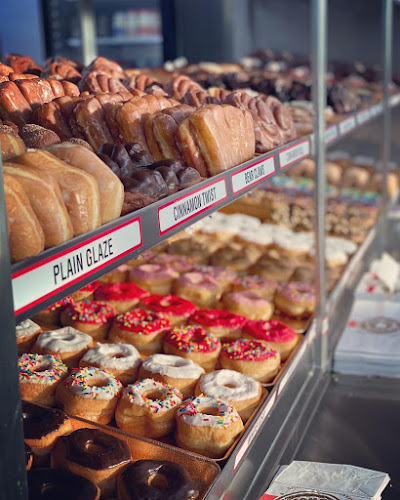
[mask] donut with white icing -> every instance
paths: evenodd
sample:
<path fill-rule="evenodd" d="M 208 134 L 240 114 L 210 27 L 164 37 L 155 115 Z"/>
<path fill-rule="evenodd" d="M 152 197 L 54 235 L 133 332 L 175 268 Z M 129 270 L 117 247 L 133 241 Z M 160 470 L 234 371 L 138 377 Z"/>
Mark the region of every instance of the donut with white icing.
<path fill-rule="evenodd" d="M 116 422 L 118 427 L 127 432 L 142 436 L 153 438 L 158 438 L 170 433 L 175 428 L 175 412 L 182 401 L 183 397 L 179 390 L 171 386 L 153 379 L 143 379 L 126 387 L 118 404 L 115 415 Z"/>
<path fill-rule="evenodd" d="M 105 370 L 121 381 L 124 386 L 134 382 L 136 380 L 139 367 L 141 363 L 141 357 L 139 352 L 133 345 L 124 343 L 111 343 L 107 344 L 99 344 L 86 352 L 80 361 L 79 366 L 84 367 L 92 366 Z"/>
<path fill-rule="evenodd" d="M 221 300 L 225 309 L 235 314 L 247 317 L 249 319 L 269 320 L 273 314 L 274 308 L 273 302 L 251 291 L 241 291 L 239 292 L 231 292 L 224 295 Z"/>
<path fill-rule="evenodd" d="M 139 379 L 150 378 L 163 382 L 178 389 L 182 394 L 185 399 L 193 395 L 196 384 L 201 376 L 205 373 L 204 369 L 195 363 L 190 359 L 183 358 L 183 357 L 165 354 L 155 354 L 144 359 L 139 371 Z"/>
<path fill-rule="evenodd" d="M 31 320 L 28 319 L 23 321 L 16 325 L 16 332 L 15 330 L 18 351 L 18 355 L 22 355 L 22 354 L 30 351 L 33 344 L 34 344 L 35 340 L 42 331 L 41 327 Z"/>
<path fill-rule="evenodd" d="M 202 394 L 226 401 L 235 408 L 244 423 L 248 420 L 256 408 L 260 401 L 262 394 L 262 388 L 260 383 L 252 378 L 244 375 L 236 371 L 227 369 L 221 369 L 202 375 L 195 388 L 195 396 Z"/>
<path fill-rule="evenodd" d="M 168 267 L 162 264 L 147 263 L 137 266 L 130 270 L 129 277 L 129 281 L 136 284 L 140 287 L 146 290 L 152 294 L 158 294 L 165 295 L 171 293 L 172 283 L 179 275 L 177 271 L 171 267 Z"/>
<path fill-rule="evenodd" d="M 56 330 L 43 332 L 38 337 L 31 351 L 40 354 L 50 354 L 55 356 L 62 360 L 68 367 L 77 367 L 80 360 L 87 350 L 94 345 L 93 338 L 89 335 L 79 331 L 69 326 Z"/>
<path fill-rule="evenodd" d="M 238 413 L 228 402 L 209 396 L 200 395 L 200 396 L 185 400 L 176 413 L 176 441 L 180 447 L 193 451 L 212 458 L 221 458 L 234 442 L 243 429 L 243 423 Z"/>
<path fill-rule="evenodd" d="M 72 371 L 68 378 L 59 385 L 56 392 L 57 403 L 69 414 L 80 417 L 102 424 L 107 424 L 112 420 L 118 400 L 123 388 L 121 382 L 112 375 L 104 370 L 94 367 L 87 367 Z"/>
<path fill-rule="evenodd" d="M 43 355 L 33 353 L 29 354 L 24 354 L 20 356 L 18 361 L 20 390 L 21 394 L 21 399 L 31 402 L 48 406 L 53 406 L 55 403 L 55 393 L 58 386 L 68 374 L 68 368 L 61 360 L 49 354 Z"/>

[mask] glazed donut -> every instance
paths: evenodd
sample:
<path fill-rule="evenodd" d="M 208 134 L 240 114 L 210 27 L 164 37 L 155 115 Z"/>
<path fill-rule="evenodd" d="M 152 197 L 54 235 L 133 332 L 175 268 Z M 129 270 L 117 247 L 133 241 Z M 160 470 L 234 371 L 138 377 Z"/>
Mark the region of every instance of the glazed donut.
<path fill-rule="evenodd" d="M 152 294 L 160 294 L 165 295 L 171 293 L 172 283 L 179 275 L 173 268 L 160 264 L 154 264 L 150 263 L 148 264 L 144 264 L 134 267 L 129 274 L 129 281 L 135 283 L 140 287 L 146 290 Z"/>
<path fill-rule="evenodd" d="M 101 282 L 97 280 L 83 287 L 79 290 L 71 294 L 73 301 L 92 300 L 94 299 L 94 292 L 101 286 Z"/>
<path fill-rule="evenodd" d="M 240 316 L 224 310 L 201 309 L 193 313 L 190 319 L 190 324 L 198 325 L 204 328 L 212 335 L 218 338 L 223 342 L 228 342 L 240 338 L 243 326 L 247 320 L 244 316 Z"/>
<path fill-rule="evenodd" d="M 226 402 L 215 398 L 211 396 L 201 396 L 186 400 L 178 409 L 176 416 L 176 420 L 177 426 L 175 435 L 177 444 L 181 447 L 201 454 L 213 458 L 220 458 L 230 447 L 243 429 L 243 423 L 237 411 L 230 405 Z"/>
<path fill-rule="evenodd" d="M 163 354 L 155 354 L 144 359 L 139 371 L 139 379 L 150 378 L 162 382 L 178 389 L 182 394 L 184 399 L 193 395 L 195 386 L 201 375 L 205 373 L 204 369 L 195 363 L 190 359 L 186 359 L 178 356 Z"/>
<path fill-rule="evenodd" d="M 247 422 L 259 403 L 262 395 L 262 388 L 259 382 L 236 371 L 226 369 L 222 369 L 208 373 L 202 376 L 196 386 L 195 393 L 196 397 L 202 394 L 226 401 L 236 409 L 240 416 L 243 422 Z"/>
<path fill-rule="evenodd" d="M 35 343 L 31 351 L 40 354 L 50 354 L 57 357 L 65 363 L 69 367 L 78 366 L 79 361 L 87 350 L 94 345 L 93 338 L 89 335 L 78 331 L 71 327 L 66 327 L 52 331 L 46 331 L 40 334 Z"/>
<path fill-rule="evenodd" d="M 232 284 L 232 291 L 236 292 L 245 291 L 249 291 L 261 297 L 271 301 L 273 299 L 278 283 L 263 276 L 253 275 L 241 275 L 243 276 L 238 276 Z"/>
<path fill-rule="evenodd" d="M 212 266 L 205 265 L 201 266 L 197 266 L 194 270 L 199 272 L 210 277 L 216 281 L 219 286 L 219 293 L 221 294 L 227 290 L 235 279 L 237 277 L 237 273 L 231 269 L 218 266 Z"/>
<path fill-rule="evenodd" d="M 141 358 L 140 354 L 134 346 L 130 344 L 118 343 L 113 344 L 99 344 L 87 351 L 80 361 L 79 367 L 87 367 L 91 366 L 103 369 L 110 373 L 119 380 L 124 386 L 136 380 L 139 367 L 141 363 Z"/>
<path fill-rule="evenodd" d="M 130 310 L 139 303 L 140 300 L 149 295 L 147 291 L 143 290 L 133 283 L 125 282 L 120 283 L 111 283 L 103 285 L 96 290 L 94 296 L 96 300 L 106 302 L 115 309 L 117 314 L 125 313 Z"/>
<path fill-rule="evenodd" d="M 24 438 L 25 442 L 32 450 L 35 456 L 35 464 L 39 464 L 45 459 L 52 449 L 57 439 L 61 436 L 72 432 L 72 426 L 71 421 L 64 412 L 56 409 L 46 408 L 24 401 L 22 403 L 22 415 L 24 431 Z"/>
<path fill-rule="evenodd" d="M 25 443 L 25 455 L 26 465 L 26 469 L 28 472 L 31 468 L 33 461 L 33 454 L 31 449 L 29 445 L 26 444 L 26 441 Z"/>
<path fill-rule="evenodd" d="M 50 355 L 30 354 L 24 354 L 19 357 L 18 363 L 19 369 L 19 379 L 21 399 L 35 403 L 51 406 L 55 405 L 55 395 L 56 389 L 60 382 L 68 375 L 68 368 L 62 361 Z"/>
<path fill-rule="evenodd" d="M 164 252 L 157 255 L 156 254 L 152 260 L 152 263 L 168 267 L 173 269 L 180 274 L 186 273 L 191 271 L 194 267 L 194 263 L 187 257 L 183 255 L 172 255 Z"/>
<path fill-rule="evenodd" d="M 308 317 L 314 312 L 315 306 L 315 296 L 314 289 L 312 286 L 299 282 L 290 282 L 282 285 L 277 291 L 275 297 L 275 306 L 281 311 L 293 317 Z"/>
<path fill-rule="evenodd" d="M 249 268 L 248 273 L 251 275 L 258 275 L 269 279 L 270 280 L 278 282 L 287 282 L 290 278 L 295 268 L 295 264 L 292 260 L 288 259 L 282 260 L 278 260 L 272 259 L 267 256 L 264 256 L 255 264 Z"/>
<path fill-rule="evenodd" d="M 268 382 L 276 375 L 280 367 L 281 359 L 280 355 L 277 351 L 273 349 L 265 342 L 247 339 L 240 339 L 229 344 L 225 344 L 221 352 L 220 361 L 222 368 L 235 370 L 256 380 L 263 383 Z"/>
<path fill-rule="evenodd" d="M 170 294 L 165 296 L 159 295 L 152 295 L 143 299 L 142 301 L 142 305 L 145 309 L 149 309 L 155 312 L 164 314 L 169 320 L 173 326 L 182 326 L 186 325 L 188 319 L 198 307 L 188 300 Z"/>
<path fill-rule="evenodd" d="M 36 314 L 32 317 L 36 321 L 41 322 L 52 325 L 56 325 L 59 324 L 61 312 L 69 305 L 73 304 L 73 300 L 71 296 L 68 296 L 60 301 L 59 301 Z"/>
<path fill-rule="evenodd" d="M 118 477 L 117 482 L 118 499 L 123 500 L 195 500 L 199 493 L 195 488 L 193 482 L 185 468 L 181 465 L 173 462 L 161 460 L 138 460 L 133 463 L 128 465 Z"/>
<path fill-rule="evenodd" d="M 174 417 L 176 409 L 182 401 L 183 397 L 179 390 L 171 386 L 153 379 L 144 379 L 126 387 L 123 392 L 116 409 L 115 418 L 117 426 L 126 432 L 132 433 L 136 435 L 144 436 L 152 438 L 158 438 L 170 433 L 174 429 L 175 423 Z"/>
<path fill-rule="evenodd" d="M 178 356 L 190 359 L 194 362 L 202 367 L 206 372 L 214 370 L 221 350 L 221 344 L 220 340 L 212 336 L 204 329 L 198 326 L 189 326 L 181 328 L 175 327 L 172 331 L 165 336 L 163 347 L 164 353 Z"/>
<path fill-rule="evenodd" d="M 279 352 L 282 361 L 285 361 L 289 356 L 298 341 L 298 334 L 286 325 L 277 320 L 271 320 L 267 321 L 248 321 L 243 329 L 243 336 L 247 338 L 259 340 L 267 342 L 271 347 Z"/>
<path fill-rule="evenodd" d="M 68 305 L 61 314 L 61 323 L 65 326 L 70 326 L 82 332 L 89 334 L 95 340 L 102 340 L 106 338 L 112 320 L 116 314 L 116 310 L 105 302 L 89 301 L 81 301 Z"/>
<path fill-rule="evenodd" d="M 129 343 L 136 347 L 140 353 L 147 354 L 153 354 L 161 351 L 164 336 L 171 328 L 171 323 L 163 314 L 155 312 L 149 312 L 143 309 L 138 309 L 119 315 L 115 318 L 109 335 L 109 340 L 113 342 Z"/>
<path fill-rule="evenodd" d="M 30 500 L 41 500 L 60 499 L 89 500 L 100 500 L 100 489 L 90 481 L 84 477 L 72 473 L 66 470 L 45 468 L 34 469 L 28 472 L 28 491 Z"/>
<path fill-rule="evenodd" d="M 181 275 L 173 284 L 173 291 L 179 296 L 191 301 L 199 307 L 213 307 L 215 304 L 220 294 L 220 288 L 217 282 L 211 276 L 195 271 Z"/>
<path fill-rule="evenodd" d="M 29 352 L 36 339 L 41 332 L 42 331 L 41 327 L 29 319 L 27 319 L 16 325 L 16 336 L 18 352 L 18 355 L 22 355 L 24 353 Z"/>
<path fill-rule="evenodd" d="M 221 300 L 224 308 L 235 314 L 244 316 L 250 319 L 257 320 L 255 319 L 263 320 L 267 320 L 271 318 L 274 310 L 274 306 L 272 302 L 251 291 L 242 291 L 240 292 L 231 292 L 223 295 Z"/>
<path fill-rule="evenodd" d="M 243 272 L 256 262 L 261 255 L 262 251 L 253 246 L 239 244 L 238 242 L 231 242 L 224 247 L 219 251 L 212 255 L 210 259 L 210 264 L 217 266 L 228 267 L 234 271 Z"/>
<path fill-rule="evenodd" d="M 75 416 L 81 417 L 102 424 L 107 424 L 112 420 L 119 396 L 122 390 L 122 386 L 121 382 L 108 372 L 95 367 L 87 367 L 74 370 L 64 382 L 58 386 L 56 394 L 57 401 L 65 411 Z"/>
<path fill-rule="evenodd" d="M 108 498 L 115 493 L 117 476 L 123 467 L 132 460 L 130 448 L 126 442 L 110 434 L 103 432 L 99 429 L 84 428 L 76 430 L 67 436 L 61 437 L 56 444 L 51 456 L 51 462 L 53 467 L 65 469 L 84 477 L 91 481 L 100 488 L 102 497 Z"/>

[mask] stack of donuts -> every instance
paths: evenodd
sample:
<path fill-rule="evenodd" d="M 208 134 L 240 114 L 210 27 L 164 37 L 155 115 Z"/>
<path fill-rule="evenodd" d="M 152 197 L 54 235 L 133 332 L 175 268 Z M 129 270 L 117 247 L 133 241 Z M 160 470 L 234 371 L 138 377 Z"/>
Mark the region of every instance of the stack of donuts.
<path fill-rule="evenodd" d="M 186 468 L 178 463 L 169 460 L 151 459 L 134 459 L 133 456 L 140 456 L 141 452 L 137 447 L 133 450 L 131 442 L 110 432 L 105 432 L 96 428 L 79 428 L 75 430 L 75 422 L 61 410 L 48 408 L 24 401 L 22 407 L 25 442 L 26 468 L 28 472 L 28 486 L 29 498 L 38 499 L 50 498 L 74 498 L 78 500 L 94 500 L 114 498 L 121 500 L 143 500 L 151 498 L 167 498 L 172 494 L 183 500 L 194 500 L 199 496 L 199 491 Z"/>

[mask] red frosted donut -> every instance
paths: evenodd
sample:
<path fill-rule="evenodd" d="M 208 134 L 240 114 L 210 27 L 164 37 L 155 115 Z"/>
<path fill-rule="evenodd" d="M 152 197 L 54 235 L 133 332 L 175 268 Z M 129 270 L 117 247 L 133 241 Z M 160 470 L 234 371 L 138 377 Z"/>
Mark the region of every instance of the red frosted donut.
<path fill-rule="evenodd" d="M 222 342 L 227 341 L 231 341 L 237 339 L 241 336 L 242 329 L 247 320 L 245 317 L 237 315 L 228 311 L 208 309 L 201 309 L 193 313 L 190 319 L 190 323 L 200 325 L 216 337 L 218 337 Z"/>
<path fill-rule="evenodd" d="M 106 338 L 112 320 L 116 313 L 115 309 L 105 302 L 91 301 L 81 301 L 69 305 L 61 314 L 61 321 L 64 326 L 71 326 L 77 330 L 89 334 L 96 340 L 102 340 Z"/>
<path fill-rule="evenodd" d="M 298 334 L 282 322 L 275 320 L 263 321 L 249 321 L 244 325 L 243 332 L 244 337 L 251 338 L 268 342 L 270 345 L 280 353 L 282 361 L 287 359 L 298 340 Z"/>
<path fill-rule="evenodd" d="M 279 369 L 281 360 L 280 354 L 265 342 L 261 341 L 246 339 L 241 339 L 224 345 L 221 352 L 220 361 L 222 368 L 235 370 L 245 375 L 250 376 L 261 382 L 268 382 L 275 376 Z"/>
<path fill-rule="evenodd" d="M 163 313 L 170 321 L 173 326 L 183 326 L 187 323 L 187 319 L 196 311 L 197 307 L 191 302 L 185 299 L 170 294 L 168 295 L 152 295 L 143 299 L 142 304 L 144 308 L 157 312 Z"/>
<path fill-rule="evenodd" d="M 206 371 L 210 371 L 214 370 L 221 348 L 221 344 L 218 338 L 212 336 L 204 329 L 198 326 L 189 326 L 181 328 L 174 328 L 171 332 L 167 334 L 164 340 L 163 347 L 164 353 L 171 354 L 191 359 L 196 363 L 203 367 Z"/>
<path fill-rule="evenodd" d="M 61 300 L 57 302 L 43 310 L 33 316 L 33 319 L 40 322 L 43 322 L 54 325 L 59 323 L 61 312 L 68 306 L 74 303 L 72 296 L 68 296 Z"/>
<path fill-rule="evenodd" d="M 110 332 L 109 339 L 114 342 L 120 342 L 134 345 L 142 354 L 153 354 L 161 351 L 163 339 L 166 332 L 171 329 L 171 324 L 168 318 L 161 313 L 155 312 L 150 312 L 143 309 L 138 309 L 119 315 L 115 318 Z"/>
<path fill-rule="evenodd" d="M 95 299 L 108 302 L 113 307 L 114 307 L 118 314 L 126 312 L 138 304 L 140 300 L 149 295 L 150 294 L 133 283 L 125 282 L 113 283 L 105 284 L 98 288 L 95 293 Z"/>

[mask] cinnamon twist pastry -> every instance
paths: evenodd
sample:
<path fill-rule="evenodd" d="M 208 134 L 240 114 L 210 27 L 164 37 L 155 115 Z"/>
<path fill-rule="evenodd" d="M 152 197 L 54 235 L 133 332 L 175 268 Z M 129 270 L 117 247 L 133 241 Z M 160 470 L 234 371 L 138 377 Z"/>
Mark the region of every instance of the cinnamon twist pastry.
<path fill-rule="evenodd" d="M 119 80 L 123 80 L 127 77 L 121 66 L 115 62 L 110 60 L 103 57 L 98 57 L 87 67 L 82 71 L 82 75 L 85 76 L 91 72 L 95 71 L 100 73 L 104 73 Z"/>
<path fill-rule="evenodd" d="M 13 71 L 19 73 L 27 73 L 40 75 L 43 70 L 42 66 L 36 64 L 33 59 L 27 56 L 16 54 L 7 54 L 5 57 L 5 63 L 13 68 Z"/>
<path fill-rule="evenodd" d="M 7 81 L 0 83 L 0 118 L 3 120 L 7 120 L 13 122 L 19 127 L 20 127 L 29 122 L 32 114 L 32 109 L 29 103 L 19 89 L 15 82 Z"/>
<path fill-rule="evenodd" d="M 129 75 L 123 82 L 125 86 L 128 90 L 136 89 L 140 90 L 144 92 L 147 88 L 154 84 L 160 85 L 154 78 L 143 73 L 139 74 Z"/>
<path fill-rule="evenodd" d="M 84 65 L 74 60 L 67 58 L 59 56 L 55 57 L 47 60 L 45 66 L 44 71 L 54 63 L 66 64 L 67 65 L 72 67 L 78 71 L 80 74 L 84 68 Z"/>
<path fill-rule="evenodd" d="M 8 79 L 11 81 L 14 81 L 28 79 L 35 79 L 40 78 L 36 75 L 32 74 L 26 74 L 13 72 L 8 75 Z"/>
<path fill-rule="evenodd" d="M 77 124 L 80 130 L 86 139 L 96 152 L 102 144 L 113 142 L 113 138 L 105 120 L 105 112 L 99 100 L 94 97 L 80 102 L 74 107 L 74 116 Z"/>
<path fill-rule="evenodd" d="M 106 73 L 102 73 L 97 71 L 92 71 L 83 77 L 79 83 L 78 86 L 81 92 L 87 91 L 92 94 L 104 93 L 108 93 L 127 92 L 128 89 L 115 77 L 110 75 Z"/>
<path fill-rule="evenodd" d="M 42 72 L 41 76 L 45 78 L 55 78 L 59 80 L 66 80 L 76 84 L 80 81 L 81 77 L 81 73 L 72 65 L 60 62 L 53 62 L 45 67 L 44 71 Z"/>
<path fill-rule="evenodd" d="M 282 104 L 276 97 L 270 96 L 260 95 L 257 97 L 265 102 L 270 109 L 274 117 L 280 133 L 282 137 L 284 143 L 294 140 L 297 136 L 296 127 L 295 129 L 294 121 L 290 112 L 287 107 Z"/>
<path fill-rule="evenodd" d="M 197 83 L 188 77 L 184 75 L 180 75 L 173 78 L 167 86 L 166 90 L 169 95 L 174 99 L 180 101 L 189 90 L 198 91 L 203 91 L 204 89 Z"/>
<path fill-rule="evenodd" d="M 204 105 L 209 104 L 217 104 L 220 102 L 216 98 L 210 95 L 207 91 L 203 90 L 199 91 L 189 90 L 184 96 L 181 100 L 182 104 L 184 104 L 198 108 Z"/>
<path fill-rule="evenodd" d="M 13 69 L 12 67 L 2 63 L 0 63 L 0 74 L 1 76 L 5 75 L 6 76 L 15 71 Z"/>

